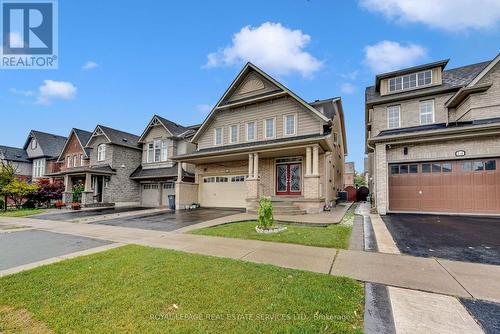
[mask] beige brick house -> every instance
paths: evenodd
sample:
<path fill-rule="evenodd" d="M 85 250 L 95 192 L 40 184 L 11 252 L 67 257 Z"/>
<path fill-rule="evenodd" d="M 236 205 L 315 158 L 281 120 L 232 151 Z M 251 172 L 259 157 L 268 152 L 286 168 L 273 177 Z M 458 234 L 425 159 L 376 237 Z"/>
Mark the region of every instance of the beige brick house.
<path fill-rule="evenodd" d="M 347 152 L 342 104 L 340 98 L 335 98 L 307 103 L 276 80 L 249 62 L 234 80 L 210 113 L 191 140 L 197 147 L 195 152 L 176 155 L 171 159 L 195 165 L 195 183 L 178 182 L 176 189 L 177 206 L 198 202 L 204 207 L 230 207 L 254 209 L 259 196 L 271 196 L 275 201 L 286 202 L 295 208 L 297 213 L 321 211 L 326 202 L 334 201 L 339 190 L 343 188 L 343 162 Z"/>
<path fill-rule="evenodd" d="M 388 73 L 377 75 L 375 85 L 366 89 L 366 152 L 368 156 L 368 171 L 374 206 L 382 214 L 389 212 L 408 212 L 476 214 L 500 214 L 500 55 L 489 61 L 446 70 L 448 60 L 440 61 Z"/>

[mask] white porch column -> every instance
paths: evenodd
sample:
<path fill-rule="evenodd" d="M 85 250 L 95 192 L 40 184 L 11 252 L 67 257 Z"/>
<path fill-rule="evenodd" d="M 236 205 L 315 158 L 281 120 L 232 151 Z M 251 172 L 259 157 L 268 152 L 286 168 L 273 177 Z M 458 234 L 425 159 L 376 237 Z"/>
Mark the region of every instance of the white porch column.
<path fill-rule="evenodd" d="M 177 170 L 177 182 L 182 182 L 182 164 L 183 163 L 179 162 L 177 164 L 178 169 Z"/>
<path fill-rule="evenodd" d="M 307 176 L 311 175 L 311 147 L 306 147 L 306 154 L 305 171 L 305 176 Z"/>
<path fill-rule="evenodd" d="M 71 177 L 69 175 L 65 175 L 64 177 L 65 191 L 66 192 L 72 192 L 72 184 Z"/>
<path fill-rule="evenodd" d="M 254 168 L 253 166 L 254 178 L 257 179 L 258 179 L 259 173 L 259 155 L 260 154 L 256 153 L 254 155 Z"/>
<path fill-rule="evenodd" d="M 315 176 L 319 175 L 319 148 L 318 146 L 314 146 L 313 148 L 312 165 L 312 174 Z"/>
<path fill-rule="evenodd" d="M 90 173 L 86 173 L 85 182 L 85 187 L 84 191 L 87 192 L 93 191 L 92 190 L 92 185 L 91 181 L 92 177 Z"/>
<path fill-rule="evenodd" d="M 254 164 L 253 153 L 251 153 L 247 156 L 249 156 L 248 167 L 248 176 L 249 178 L 253 178 L 254 176 L 254 168 L 253 170 Z"/>

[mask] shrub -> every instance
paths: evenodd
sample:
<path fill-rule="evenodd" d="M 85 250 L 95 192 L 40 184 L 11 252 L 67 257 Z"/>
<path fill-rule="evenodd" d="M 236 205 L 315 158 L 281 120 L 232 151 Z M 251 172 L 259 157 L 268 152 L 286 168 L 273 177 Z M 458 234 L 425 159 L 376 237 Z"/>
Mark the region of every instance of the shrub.
<path fill-rule="evenodd" d="M 51 201 L 55 200 L 59 200 L 62 198 L 62 194 L 64 190 L 64 183 L 60 181 L 55 181 L 51 183 L 49 179 L 41 179 L 36 182 L 38 186 L 38 190 L 28 196 L 28 202 L 33 204 L 34 208 L 42 205 L 49 206 Z"/>
<path fill-rule="evenodd" d="M 84 189 L 84 185 L 78 184 L 73 189 L 73 197 L 72 202 L 81 202 L 81 196 L 85 188 Z"/>
<path fill-rule="evenodd" d="M 14 201 L 16 208 L 20 208 L 23 202 L 28 196 L 32 194 L 38 190 L 38 185 L 34 184 L 29 184 L 25 181 L 15 179 L 3 188 L 3 192 L 10 198 Z"/>
<path fill-rule="evenodd" d="M 271 228 L 274 223 L 275 223 L 273 213 L 273 208 L 271 200 L 269 197 L 261 197 L 259 201 L 258 222 L 258 227 L 262 229 L 267 229 Z"/>

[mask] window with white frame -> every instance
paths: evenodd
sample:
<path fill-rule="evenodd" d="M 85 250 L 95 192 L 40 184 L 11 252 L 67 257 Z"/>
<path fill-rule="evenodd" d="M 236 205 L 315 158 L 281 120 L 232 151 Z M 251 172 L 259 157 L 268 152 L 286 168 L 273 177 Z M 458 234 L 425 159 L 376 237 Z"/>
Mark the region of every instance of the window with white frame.
<path fill-rule="evenodd" d="M 215 145 L 220 145 L 222 144 L 223 134 L 223 130 L 220 126 L 219 128 L 215 128 L 214 133 L 214 141 Z"/>
<path fill-rule="evenodd" d="M 400 106 L 398 105 L 394 105 L 396 106 L 391 106 L 387 107 L 387 125 L 388 129 L 398 128 L 401 126 L 400 123 Z"/>
<path fill-rule="evenodd" d="M 71 166 L 71 156 L 68 155 L 66 158 L 67 162 L 67 168 L 70 168 Z"/>
<path fill-rule="evenodd" d="M 161 161 L 167 161 L 168 157 L 168 142 L 167 140 L 163 140 L 162 142 L 161 149 Z"/>
<path fill-rule="evenodd" d="M 168 157 L 168 142 L 167 140 L 155 139 L 153 142 L 147 143 L 146 150 L 146 161 L 147 163 L 167 161 Z"/>
<path fill-rule="evenodd" d="M 149 163 L 154 161 L 154 143 L 148 143 L 147 146 L 147 156 L 146 161 Z"/>
<path fill-rule="evenodd" d="M 80 156 L 80 166 L 83 166 L 84 164 L 84 157 L 82 153 Z"/>
<path fill-rule="evenodd" d="M 106 144 L 99 144 L 97 150 L 97 161 L 104 161 L 106 158 Z"/>
<path fill-rule="evenodd" d="M 432 70 L 427 70 L 420 72 L 416 73 L 412 73 L 405 75 L 397 77 L 392 78 L 388 80 L 388 91 L 392 92 L 424 86 L 428 85 L 432 83 Z"/>
<path fill-rule="evenodd" d="M 35 178 L 42 177 L 45 173 L 45 159 L 39 159 L 33 161 L 33 177 Z"/>
<path fill-rule="evenodd" d="M 285 129 L 285 135 L 295 135 L 296 133 L 296 116 L 295 114 L 291 114 L 289 115 L 285 115 L 284 121 Z"/>
<path fill-rule="evenodd" d="M 230 128 L 230 143 L 237 143 L 238 141 L 238 125 L 231 125 Z"/>
<path fill-rule="evenodd" d="M 154 140 L 154 162 L 159 162 L 161 158 L 161 140 L 157 139 L 158 140 Z"/>
<path fill-rule="evenodd" d="M 77 167 L 77 164 L 78 160 L 77 155 L 74 155 L 73 158 L 73 167 Z"/>
<path fill-rule="evenodd" d="M 271 138 L 275 137 L 275 119 L 273 118 L 269 118 L 264 120 L 264 132 L 265 138 Z"/>
<path fill-rule="evenodd" d="M 246 130 L 247 141 L 252 141 L 256 139 L 256 122 L 254 121 L 252 121 L 247 123 L 247 132 Z"/>
<path fill-rule="evenodd" d="M 424 101 L 420 101 L 420 123 L 421 125 L 430 124 L 434 123 L 435 118 L 434 109 L 434 100 L 428 100 Z"/>

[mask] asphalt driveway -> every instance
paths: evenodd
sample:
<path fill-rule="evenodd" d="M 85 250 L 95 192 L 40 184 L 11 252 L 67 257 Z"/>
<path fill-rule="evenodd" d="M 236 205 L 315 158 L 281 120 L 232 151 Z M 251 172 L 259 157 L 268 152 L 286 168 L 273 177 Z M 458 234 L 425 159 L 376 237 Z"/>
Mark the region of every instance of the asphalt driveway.
<path fill-rule="evenodd" d="M 127 217 L 97 222 L 93 222 L 92 224 L 100 224 L 127 227 L 170 232 L 184 227 L 219 218 L 244 212 L 244 210 L 232 209 L 218 209 L 200 208 L 200 209 L 189 211 L 174 211 L 139 217 Z"/>
<path fill-rule="evenodd" d="M 152 208 L 140 207 L 109 207 L 105 208 L 88 210 L 81 210 L 65 211 L 54 213 L 50 213 L 33 216 L 33 218 L 45 220 L 62 221 L 66 221 L 70 220 L 96 216 L 112 214 L 121 213 L 140 210 L 151 209 Z"/>
<path fill-rule="evenodd" d="M 401 252 L 412 256 L 435 257 L 453 260 L 500 265 L 500 218 L 435 215 L 395 214 L 390 214 L 382 218 Z"/>
<path fill-rule="evenodd" d="M 11 268 L 51 258 L 110 244 L 112 242 L 82 237 L 36 230 L 26 230 L 16 232 L 0 233 L 0 271 Z"/>

